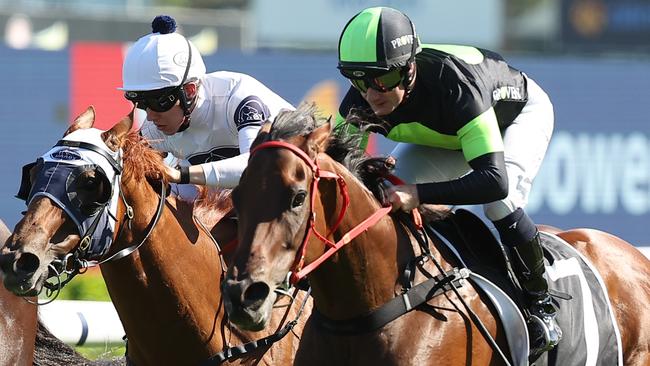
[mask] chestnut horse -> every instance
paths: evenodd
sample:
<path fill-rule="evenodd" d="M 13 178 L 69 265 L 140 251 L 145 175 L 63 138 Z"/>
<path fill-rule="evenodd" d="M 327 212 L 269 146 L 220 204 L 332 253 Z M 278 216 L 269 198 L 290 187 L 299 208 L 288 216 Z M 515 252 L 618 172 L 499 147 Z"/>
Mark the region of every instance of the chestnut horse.
<path fill-rule="evenodd" d="M 27 302 L 25 298 L 17 296 L 7 290 L 4 286 L 0 285 L 0 366 L 63 365 L 67 366 L 80 365 L 91 365 L 96 363 L 83 357 L 72 348 L 51 334 L 47 328 L 38 319 L 37 307 L 32 303 Z M 4 222 L 0 219 L 0 245 L 4 245 L 11 233 Z M 113 362 L 107 361 L 101 361 L 100 365 L 123 364 L 117 360 Z M 37 298 L 29 298 L 33 303 Z"/>
<path fill-rule="evenodd" d="M 33 296 L 41 290 L 54 268 L 66 269 L 76 257 L 66 257 L 68 253 L 89 253 L 93 251 L 93 244 L 78 252 L 88 238 L 85 232 L 83 241 L 70 207 L 61 207 L 65 197 L 73 195 L 90 218 L 101 216 L 108 205 L 118 207 L 111 217 L 115 224 L 100 240 L 113 240 L 112 245 L 97 258 L 111 298 L 128 336 L 127 357 L 130 363 L 137 365 L 194 365 L 206 360 L 230 346 L 236 346 L 268 335 L 296 316 L 298 306 L 278 308 L 273 312 L 270 331 L 257 333 L 243 332 L 233 328 L 224 316 L 219 285 L 224 271 L 218 244 L 194 214 L 195 205 L 165 194 L 163 189 L 167 186 L 161 154 L 153 150 L 135 133 L 130 133 L 133 116 L 128 116 L 106 132 L 92 128 L 96 116 L 91 106 L 71 124 L 62 141 L 64 150 L 53 149 L 31 170 L 31 177 L 39 182 L 43 180 L 43 159 L 55 156 L 60 159 L 94 157 L 95 168 L 83 170 L 73 181 L 74 165 L 68 179 L 45 178 L 48 189 L 57 184 L 67 186 L 52 188 L 63 193 L 55 200 L 45 195 L 36 195 L 29 203 L 26 214 L 18 224 L 2 253 L 5 286 L 18 295 Z M 246 364 L 291 364 L 299 340 L 294 332 L 280 341 L 239 358 L 234 362 Z M 97 207 L 97 202 L 105 204 L 97 211 L 87 211 L 84 207 Z M 106 178 L 111 168 L 115 170 L 113 182 Z M 73 144 L 77 149 L 69 149 Z"/>
<path fill-rule="evenodd" d="M 37 327 L 37 307 L 27 302 L 24 298 L 18 297 L 4 288 L 4 286 L 0 286 L 0 366 L 27 365 L 33 364 L 34 342 L 36 337 Z M 0 246 L 3 245 L 11 233 L 4 223 L 0 219 Z"/>
<path fill-rule="evenodd" d="M 506 363 L 507 354 L 499 354 L 474 322 L 468 309 L 472 309 L 500 349 L 506 350 L 504 330 L 484 294 L 476 290 L 472 281 L 461 281 L 456 293 L 448 290 L 410 311 L 400 295 L 404 285 L 402 275 L 409 264 L 421 251 L 415 237 L 396 216 L 376 214 L 386 210 L 354 174 L 360 173 L 357 158 L 333 159 L 329 151 L 340 151 L 341 147 L 332 148 L 331 144 L 340 141 L 340 136 L 331 136 L 331 123 L 314 116 L 314 108 L 301 106 L 295 112 L 286 112 L 277 117 L 272 126 L 265 126 L 252 147 L 250 160 L 237 188 L 233 192 L 233 202 L 239 217 L 238 246 L 224 286 L 226 308 L 232 321 L 245 328 L 258 328 L 265 325 L 275 296 L 273 291 L 291 271 L 296 281 L 311 270 L 308 278 L 313 291 L 314 310 L 304 329 L 295 365 L 498 365 Z M 605 281 L 621 333 L 624 365 L 650 365 L 650 262 L 628 243 L 601 231 L 581 229 L 558 234 L 595 263 Z M 437 261 L 446 272 L 459 264 L 440 243 L 434 243 L 429 261 L 419 259 L 415 285 L 442 272 L 431 263 Z M 406 313 L 392 321 L 369 324 L 368 314 L 395 299 L 407 309 Z"/>

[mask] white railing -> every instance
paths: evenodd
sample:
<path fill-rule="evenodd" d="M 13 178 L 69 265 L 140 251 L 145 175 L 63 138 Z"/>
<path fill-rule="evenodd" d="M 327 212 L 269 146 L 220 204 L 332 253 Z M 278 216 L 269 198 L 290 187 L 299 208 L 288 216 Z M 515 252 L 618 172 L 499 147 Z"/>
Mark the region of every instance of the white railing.
<path fill-rule="evenodd" d="M 72 345 L 95 344 L 115 344 L 124 343 L 122 338 L 125 334 L 120 320 L 112 303 L 105 301 L 85 301 L 57 300 L 49 304 L 39 307 L 39 316 L 44 324 L 52 334 L 66 343 Z"/>

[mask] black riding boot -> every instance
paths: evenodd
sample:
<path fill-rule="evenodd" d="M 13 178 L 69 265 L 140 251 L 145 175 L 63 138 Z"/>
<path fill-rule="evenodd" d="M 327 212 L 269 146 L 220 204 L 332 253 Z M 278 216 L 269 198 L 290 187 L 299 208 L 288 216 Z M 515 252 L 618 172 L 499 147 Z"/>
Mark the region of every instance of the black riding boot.
<path fill-rule="evenodd" d="M 545 271 L 543 253 L 538 232 L 533 222 L 522 209 L 518 209 L 504 218 L 493 223 L 499 232 L 503 244 L 510 248 L 510 260 L 517 279 L 524 292 L 527 307 L 530 313 L 528 321 L 531 344 L 531 354 L 540 354 L 551 349 L 557 345 L 562 336 L 562 332 L 555 319 L 557 310 L 549 294 L 547 281 L 543 276 Z"/>
<path fill-rule="evenodd" d="M 518 280 L 524 292 L 531 316 L 529 320 L 531 327 L 531 349 L 537 349 L 540 353 L 551 349 L 557 345 L 562 336 L 562 332 L 555 319 L 557 310 L 549 294 L 547 281 L 543 276 L 545 271 L 543 257 L 543 253 L 538 232 L 531 240 L 511 248 L 511 257 L 512 265 Z"/>

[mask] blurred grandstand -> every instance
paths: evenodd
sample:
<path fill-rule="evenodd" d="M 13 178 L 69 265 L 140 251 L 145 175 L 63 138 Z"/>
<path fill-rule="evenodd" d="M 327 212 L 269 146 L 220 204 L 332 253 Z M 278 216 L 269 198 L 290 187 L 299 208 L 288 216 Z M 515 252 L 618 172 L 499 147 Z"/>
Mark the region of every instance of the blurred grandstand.
<path fill-rule="evenodd" d="M 648 244 L 647 224 L 650 220 L 650 122 L 645 106 L 650 97 L 650 0 L 460 0 L 449 2 L 422 0 L 319 0 L 301 1 L 279 0 L 0 0 L 0 78 L 5 86 L 0 92 L 0 122 L 5 129 L 0 136 L 0 162 L 7 178 L 0 180 L 0 217 L 11 226 L 17 222 L 25 204 L 13 198 L 18 188 L 20 167 L 43 153 L 63 132 L 67 123 L 91 103 L 97 108 L 99 126 L 107 127 L 129 112 L 131 106 L 116 89 L 121 83 L 121 61 L 128 44 L 150 31 L 150 22 L 156 14 L 174 15 L 182 32 L 191 39 L 202 53 L 209 71 L 232 70 L 251 74 L 295 104 L 303 100 L 316 101 L 325 114 L 334 114 L 347 85 L 336 70 L 336 47 L 340 30 L 350 17 L 363 8 L 378 5 L 395 6 L 410 15 L 423 42 L 469 44 L 501 52 L 513 64 L 534 77 L 549 93 L 556 109 L 555 134 L 528 207 L 537 222 L 563 227 L 593 227 L 608 231 L 639 246 Z M 372 145 L 377 153 L 387 153 L 392 144 L 376 137 Z"/>
<path fill-rule="evenodd" d="M 0 136 L 0 162 L 10 178 L 0 181 L 0 194 L 5 198 L 0 206 L 0 216 L 12 226 L 18 219 L 23 204 L 11 197 L 17 188 L 19 167 L 45 150 L 63 130 L 65 125 L 90 103 L 97 107 L 100 125 L 107 126 L 129 111 L 130 106 L 116 89 L 121 81 L 121 62 L 126 46 L 150 30 L 151 18 L 164 13 L 175 16 L 182 32 L 189 37 L 201 50 L 209 70 L 227 69 L 250 73 L 296 104 L 305 99 L 317 101 L 324 113 L 335 114 L 338 101 L 348 87 L 335 68 L 338 33 L 348 19 L 362 8 L 377 5 L 396 6 L 411 16 L 423 42 L 468 44 L 498 50 L 516 66 L 533 76 L 550 94 L 556 109 L 556 132 L 529 205 L 537 221 L 564 227 L 587 226 L 602 228 L 638 244 L 647 242 L 644 226 L 650 215 L 650 169 L 646 103 L 650 95 L 650 0 L 497 0 L 438 2 L 422 0 L 400 1 L 351 0 L 273 1 L 251 0 L 0 0 L 0 30 L 3 40 L 0 50 L 0 74 L 6 86 L 2 91 L 1 121 L 12 128 Z M 374 147 L 379 152 L 388 152 L 390 144 L 378 138 Z"/>

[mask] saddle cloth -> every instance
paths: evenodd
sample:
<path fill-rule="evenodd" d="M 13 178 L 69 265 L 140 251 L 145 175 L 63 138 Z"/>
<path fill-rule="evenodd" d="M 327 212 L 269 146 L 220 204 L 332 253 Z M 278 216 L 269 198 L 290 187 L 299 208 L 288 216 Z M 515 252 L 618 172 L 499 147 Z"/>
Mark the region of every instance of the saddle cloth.
<path fill-rule="evenodd" d="M 536 366 L 555 365 L 613 366 L 622 364 L 622 352 L 620 335 L 603 280 L 591 263 L 580 253 L 562 239 L 550 233 L 540 232 L 545 255 L 546 275 L 551 293 L 569 294 L 573 299 L 552 298 L 559 309 L 557 319 L 563 332 L 563 338 L 556 348 L 529 363 Z M 451 218 L 428 226 L 429 233 L 438 237 L 458 259 L 462 264 L 473 272 L 469 279 L 484 291 L 495 307 L 505 330 L 513 365 L 529 365 L 528 355 L 529 351 L 528 331 L 521 310 L 521 291 L 515 287 L 509 277 L 513 275 L 508 269 L 505 250 L 482 220 L 468 210 L 457 210 Z"/>

